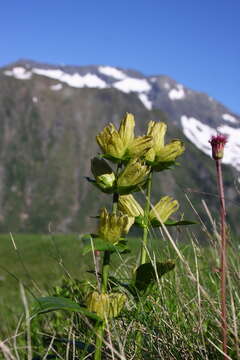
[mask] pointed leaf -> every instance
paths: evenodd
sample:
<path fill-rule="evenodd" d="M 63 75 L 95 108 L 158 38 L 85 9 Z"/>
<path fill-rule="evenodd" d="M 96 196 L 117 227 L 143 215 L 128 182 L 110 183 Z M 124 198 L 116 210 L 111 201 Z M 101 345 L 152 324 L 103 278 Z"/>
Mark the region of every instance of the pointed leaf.
<path fill-rule="evenodd" d="M 115 277 L 114 276 L 110 276 L 109 279 L 109 281 L 111 285 L 111 287 L 121 287 L 125 289 L 135 298 L 138 296 L 138 293 L 135 287 L 130 283 L 124 282 L 120 280 L 119 280 Z"/>
<path fill-rule="evenodd" d="M 156 271 L 159 278 L 165 274 L 166 273 L 170 271 L 175 267 L 175 263 L 170 260 L 166 262 L 157 262 L 156 264 L 156 268 L 151 264 L 153 263 L 146 263 L 139 266 L 136 272 L 136 278 L 135 285 L 138 290 L 146 290 L 149 285 L 157 280 L 156 273 Z"/>
<path fill-rule="evenodd" d="M 89 311 L 85 308 L 67 298 L 60 297 L 48 296 L 49 297 L 45 297 L 37 298 L 35 304 L 33 311 L 32 316 L 35 316 L 40 314 L 58 310 L 63 310 L 73 312 L 77 312 L 82 314 L 94 320 L 101 321 L 101 319 L 95 314 Z"/>
<path fill-rule="evenodd" d="M 173 221 L 175 220 L 168 220 L 164 222 L 164 225 L 167 226 L 184 226 L 197 224 L 197 222 L 183 219 L 184 220 Z M 163 225 L 156 219 L 158 218 L 155 218 L 151 220 L 151 225 L 154 227 L 159 227 Z"/>
<path fill-rule="evenodd" d="M 130 253 L 131 252 L 127 245 L 127 242 L 123 240 L 121 241 L 119 241 L 115 246 L 116 251 L 122 254 Z"/>
<path fill-rule="evenodd" d="M 166 226 L 175 226 L 190 225 L 199 224 L 195 221 L 194 221 L 183 219 L 184 220 L 175 221 L 171 220 L 167 220 L 164 224 Z"/>

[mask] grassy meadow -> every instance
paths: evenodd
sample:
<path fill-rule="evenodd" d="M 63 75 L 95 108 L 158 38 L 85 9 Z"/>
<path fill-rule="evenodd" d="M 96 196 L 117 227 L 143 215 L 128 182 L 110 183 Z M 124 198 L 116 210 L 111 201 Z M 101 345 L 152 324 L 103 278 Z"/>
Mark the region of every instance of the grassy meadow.
<path fill-rule="evenodd" d="M 162 277 L 155 288 L 151 289 L 140 309 L 135 305 L 130 296 L 121 317 L 112 324 L 109 324 L 105 355 L 107 359 L 222 359 L 219 323 L 219 283 L 217 239 L 208 233 L 206 229 L 202 229 L 200 238 L 208 238 L 207 245 L 200 245 L 194 231 L 188 232 L 189 242 L 183 243 L 179 240 L 172 243 L 170 237 L 158 231 L 151 233 L 151 250 L 149 254 L 151 261 L 159 260 L 174 259 L 176 264 L 175 269 Z M 86 271 L 94 268 L 91 255 L 81 255 L 82 243 L 79 235 L 22 235 L 0 235 L 1 251 L 0 284 L 1 288 L 0 313 L 0 327 L 1 341 L 6 346 L 12 357 L 1 347 L 0 359 L 91 359 L 91 352 L 79 350 L 78 346 L 68 345 L 73 342 L 84 341 L 94 345 L 94 338 L 80 318 L 67 314 L 53 313 L 46 316 L 41 315 L 30 324 L 24 318 L 20 325 L 19 320 L 24 311 L 24 298 L 20 291 L 19 282 L 23 283 L 30 310 L 35 297 L 53 295 L 53 287 L 61 284 L 63 279 L 93 280 L 94 276 Z M 240 359 L 239 348 L 240 298 L 240 289 L 239 285 L 240 275 L 239 248 L 237 243 L 231 243 L 228 248 L 229 264 L 228 295 L 229 343 L 229 359 Z M 136 254 L 140 247 L 141 239 L 129 238 L 131 253 L 123 256 L 115 254 L 112 258 L 113 265 L 111 273 L 124 281 L 130 277 L 135 268 Z M 136 335 L 139 331 L 143 336 L 141 357 L 136 350 Z M 47 337 L 69 339 L 56 344 L 53 340 L 50 347 L 44 342 Z M 172 235 L 173 239 L 181 239 L 181 232 L 175 229 Z M 29 325 L 31 341 L 25 336 Z M 69 280 L 71 289 L 74 282 Z"/>

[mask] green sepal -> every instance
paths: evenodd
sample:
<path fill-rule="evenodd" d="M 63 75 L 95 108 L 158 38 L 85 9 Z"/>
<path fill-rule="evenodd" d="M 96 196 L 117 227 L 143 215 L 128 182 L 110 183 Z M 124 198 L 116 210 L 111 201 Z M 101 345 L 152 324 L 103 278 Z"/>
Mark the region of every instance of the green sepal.
<path fill-rule="evenodd" d="M 135 221 L 134 224 L 142 228 L 147 227 L 149 226 L 147 225 L 149 225 L 147 220 L 146 220 L 144 216 L 138 215 L 140 216 L 135 217 Z"/>
<path fill-rule="evenodd" d="M 82 314 L 93 320 L 100 321 L 102 320 L 95 314 L 89 311 L 84 307 L 83 307 L 67 298 L 61 297 L 47 296 L 49 297 L 41 297 L 36 299 L 34 306 L 33 311 L 31 315 L 32 318 L 40 314 L 41 314 L 58 310 L 61 310 L 73 312 L 77 312 Z"/>
<path fill-rule="evenodd" d="M 120 195 L 127 195 L 133 192 L 137 192 L 141 190 L 141 187 L 142 189 L 145 183 L 144 181 L 144 183 L 130 186 L 117 186 L 116 188 L 116 192 Z"/>
<path fill-rule="evenodd" d="M 127 195 L 133 192 L 137 192 L 145 188 L 146 182 L 146 181 L 143 182 L 139 184 L 130 186 L 119 186 L 115 185 L 111 187 L 107 188 L 104 188 L 99 185 L 96 180 L 86 177 L 87 181 L 103 192 L 107 194 L 111 194 L 116 193 L 120 195 Z"/>
<path fill-rule="evenodd" d="M 118 252 L 119 253 L 125 253 L 130 252 L 129 247 L 128 249 L 126 241 L 122 240 L 121 240 L 116 244 L 111 244 L 110 242 L 106 241 L 103 239 L 94 234 L 83 235 L 82 239 L 84 243 L 84 246 L 82 250 L 83 255 L 85 255 L 88 253 L 96 250 L 101 251 L 109 251 L 112 253 Z"/>
<path fill-rule="evenodd" d="M 115 245 L 114 245 L 116 249 L 115 253 L 116 252 L 118 252 L 122 254 L 130 253 L 132 251 L 128 248 L 127 243 L 127 241 L 125 240 L 121 240 Z"/>
<path fill-rule="evenodd" d="M 115 186 L 110 187 L 108 188 L 104 188 L 99 185 L 96 180 L 92 179 L 88 177 L 86 177 L 87 181 L 91 183 L 93 185 L 100 190 L 105 193 L 110 194 L 114 193 L 116 189 Z"/>
<path fill-rule="evenodd" d="M 171 260 L 166 261 L 168 262 L 157 262 L 154 267 L 151 263 L 147 263 L 140 265 L 136 271 L 136 277 L 135 284 L 136 288 L 140 291 L 144 290 L 145 291 L 148 287 L 151 284 L 157 281 L 156 272 L 159 278 L 163 276 L 166 273 L 174 269 L 175 265 L 175 263 Z"/>
<path fill-rule="evenodd" d="M 86 241 L 82 250 L 83 255 L 85 255 L 88 253 L 96 250 L 101 251 L 109 251 L 114 252 L 115 250 L 115 246 L 101 238 L 92 236 L 87 243 Z"/>
<path fill-rule="evenodd" d="M 166 220 L 164 223 L 165 226 L 184 226 L 197 224 L 197 222 L 183 219 L 184 220 L 173 221 L 175 220 Z M 162 226 L 161 222 L 156 219 L 158 218 L 153 218 L 151 222 L 151 226 L 156 227 L 160 227 Z"/>
<path fill-rule="evenodd" d="M 154 171 L 158 172 L 171 169 L 175 166 L 176 166 L 179 164 L 175 161 L 162 162 L 152 161 L 146 161 L 147 164 L 151 166 Z"/>
<path fill-rule="evenodd" d="M 107 154 L 102 154 L 100 155 L 103 159 L 104 158 L 113 162 L 113 163 L 120 164 L 125 164 L 132 158 L 127 154 L 126 154 L 121 158 L 117 158 Z"/>

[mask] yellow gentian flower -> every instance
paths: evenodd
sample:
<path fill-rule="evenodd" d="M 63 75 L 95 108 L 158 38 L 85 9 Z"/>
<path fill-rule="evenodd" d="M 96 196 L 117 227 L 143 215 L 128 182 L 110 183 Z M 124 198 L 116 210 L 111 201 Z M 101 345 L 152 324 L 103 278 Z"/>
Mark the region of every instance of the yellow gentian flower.
<path fill-rule="evenodd" d="M 158 122 L 150 121 L 148 125 L 148 129 L 147 134 L 152 137 L 152 146 L 150 150 L 146 153 L 145 157 L 146 161 L 150 163 L 153 167 L 158 165 L 162 163 L 174 162 L 185 150 L 184 143 L 180 140 L 176 139 L 165 145 L 165 136 L 167 129 L 167 125 L 162 122 Z"/>
<path fill-rule="evenodd" d="M 105 208 L 100 210 L 100 218 L 99 222 L 98 233 L 99 237 L 112 244 L 117 244 L 122 236 L 127 234 L 130 228 L 133 224 L 134 222 L 134 218 L 130 217 L 125 214 L 119 214 L 121 215 L 113 214 L 109 214 Z"/>
<path fill-rule="evenodd" d="M 129 162 L 125 168 L 120 174 L 117 181 L 117 186 L 121 188 L 128 188 L 140 186 L 144 184 L 150 172 L 150 168 L 141 161 L 138 159 L 134 159 Z"/>
<path fill-rule="evenodd" d="M 85 302 L 88 310 L 92 312 L 94 312 L 103 320 L 104 320 L 112 318 L 117 317 L 121 311 L 127 299 L 126 295 L 121 293 L 113 293 L 109 294 L 105 293 L 101 293 L 101 294 L 96 291 L 92 291 L 94 292 L 89 293 L 87 297 Z"/>
<path fill-rule="evenodd" d="M 161 223 L 163 223 L 168 220 L 169 217 L 179 209 L 179 205 L 178 201 L 173 199 L 172 197 L 166 196 L 162 198 L 161 198 L 159 202 L 152 208 L 149 214 L 149 218 L 150 222 L 156 219 L 157 220 Z"/>
<path fill-rule="evenodd" d="M 144 211 L 141 206 L 135 199 L 133 196 L 134 195 L 121 195 L 120 197 L 119 195 L 118 208 L 121 212 L 122 210 L 122 213 L 126 214 L 131 217 L 145 216 L 144 215 Z"/>
<path fill-rule="evenodd" d="M 140 157 L 144 155 L 151 147 L 152 143 L 152 137 L 150 136 L 134 137 L 134 129 L 135 125 L 134 116 L 128 112 L 121 122 L 119 129 L 118 131 L 112 123 L 111 123 L 104 128 L 96 137 L 97 142 L 99 145 L 104 155 L 111 160 L 115 161 L 119 161 L 128 160 L 135 157 Z"/>

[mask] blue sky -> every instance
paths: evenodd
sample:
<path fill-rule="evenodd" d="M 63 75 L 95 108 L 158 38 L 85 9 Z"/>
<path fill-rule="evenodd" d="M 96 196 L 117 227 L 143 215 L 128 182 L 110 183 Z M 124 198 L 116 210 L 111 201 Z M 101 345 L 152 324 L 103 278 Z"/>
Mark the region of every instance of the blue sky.
<path fill-rule="evenodd" d="M 226 105 L 232 110 L 240 114 L 240 28 L 239 24 L 240 14 L 240 0 L 173 0 L 169 2 L 162 0 L 43 0 L 35 1 L 31 0 L 13 1 L 2 1 L 0 8 L 0 66 L 21 58 L 27 58 L 44 62 L 82 65 L 95 64 L 109 65 L 136 69 L 147 75 L 165 74 L 193 89 L 206 92 Z"/>

